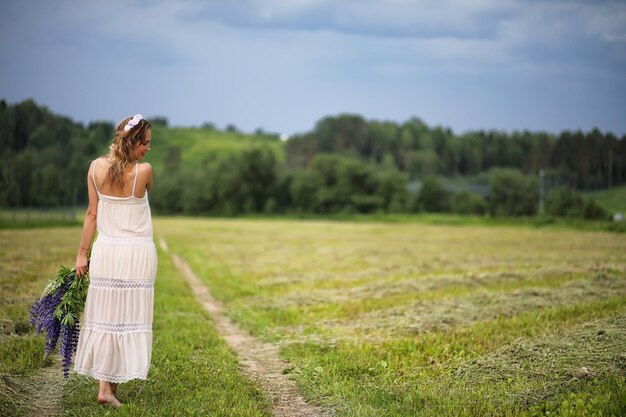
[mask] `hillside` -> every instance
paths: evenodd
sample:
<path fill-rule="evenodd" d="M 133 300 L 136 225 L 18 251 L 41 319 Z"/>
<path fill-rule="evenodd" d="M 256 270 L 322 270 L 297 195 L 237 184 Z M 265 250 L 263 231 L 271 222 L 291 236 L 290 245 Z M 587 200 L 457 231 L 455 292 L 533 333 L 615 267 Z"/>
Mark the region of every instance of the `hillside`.
<path fill-rule="evenodd" d="M 619 187 L 615 187 L 604 190 L 585 193 L 601 206 L 613 213 L 618 213 L 626 214 L 626 186 Z"/>
<path fill-rule="evenodd" d="M 203 160 L 212 157 L 222 157 L 258 146 L 266 146 L 272 149 L 278 161 L 284 161 L 284 149 L 283 142 L 272 136 L 226 132 L 200 128 L 182 128 L 176 127 L 172 128 L 156 125 L 152 129 L 152 149 L 146 158 L 153 166 L 156 173 L 162 172 L 166 159 L 173 149 L 178 148 L 180 152 L 180 159 L 186 168 L 199 167 Z"/>

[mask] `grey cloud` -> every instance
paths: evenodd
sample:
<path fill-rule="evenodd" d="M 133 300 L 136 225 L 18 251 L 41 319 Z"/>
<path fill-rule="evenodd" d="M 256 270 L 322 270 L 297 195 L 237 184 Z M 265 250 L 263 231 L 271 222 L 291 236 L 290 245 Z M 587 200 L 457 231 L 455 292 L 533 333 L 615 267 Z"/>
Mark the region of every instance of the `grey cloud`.
<path fill-rule="evenodd" d="M 514 1 L 486 0 L 476 1 L 342 0 L 166 1 L 103 2 L 43 1 L 20 2 L 9 0 L 0 3 L 0 90 L 10 102 L 31 96 L 55 110 L 85 121 L 102 118 L 117 120 L 123 115 L 139 112 L 166 115 L 173 124 L 191 125 L 209 121 L 222 125 L 232 122 L 249 131 L 261 125 L 268 130 L 292 133 L 309 129 L 323 115 L 346 111 L 362 113 L 366 117 L 399 120 L 418 115 L 428 123 L 451 126 L 456 132 L 476 128 L 522 128 L 551 130 L 598 127 L 626 132 L 626 125 L 621 114 L 626 103 L 626 52 L 620 56 L 622 25 L 619 14 L 625 7 L 616 2 Z"/>
<path fill-rule="evenodd" d="M 305 2 L 303 7 L 295 7 L 288 2 L 257 0 L 259 1 L 207 2 L 189 2 L 186 9 L 178 14 L 183 21 L 215 21 L 235 27 L 261 29 L 286 29 L 306 31 L 333 31 L 350 35 L 369 36 L 429 38 L 442 37 L 490 38 L 497 34 L 499 20 L 514 17 L 513 11 L 516 7 L 507 2 L 494 2 L 493 6 L 483 9 L 462 7 L 463 3 L 447 5 L 443 2 L 425 1 L 347 1 L 337 2 L 321 1 Z"/>

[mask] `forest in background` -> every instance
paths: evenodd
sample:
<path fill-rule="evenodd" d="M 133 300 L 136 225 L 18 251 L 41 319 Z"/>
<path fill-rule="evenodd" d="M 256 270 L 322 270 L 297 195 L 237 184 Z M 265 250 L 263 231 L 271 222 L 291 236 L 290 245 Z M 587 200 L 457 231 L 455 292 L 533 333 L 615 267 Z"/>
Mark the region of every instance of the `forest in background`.
<path fill-rule="evenodd" d="M 538 214 L 542 189 L 547 215 L 608 219 L 610 214 L 578 191 L 598 190 L 623 185 L 626 179 L 626 139 L 594 129 L 588 132 L 564 131 L 557 135 L 540 132 L 477 131 L 456 135 L 450 129 L 428 126 L 416 117 L 403 123 L 363 119 L 356 115 L 344 114 L 322 118 L 311 131 L 296 135 L 283 142 L 275 135 L 258 130 L 252 134 L 242 134 L 231 124 L 223 132 L 208 122 L 201 128 L 169 128 L 164 117 L 152 118 L 155 149 L 147 156 L 155 169 L 155 181 L 158 185 L 149 197 L 156 212 L 176 214 L 238 215 L 250 213 L 380 213 L 447 212 L 514 216 Z M 55 114 L 31 100 L 11 105 L 0 99 L 0 207 L 47 207 L 84 205 L 86 201 L 86 173 L 90 160 L 105 153 L 115 126 L 109 122 L 93 122 L 85 125 Z"/>

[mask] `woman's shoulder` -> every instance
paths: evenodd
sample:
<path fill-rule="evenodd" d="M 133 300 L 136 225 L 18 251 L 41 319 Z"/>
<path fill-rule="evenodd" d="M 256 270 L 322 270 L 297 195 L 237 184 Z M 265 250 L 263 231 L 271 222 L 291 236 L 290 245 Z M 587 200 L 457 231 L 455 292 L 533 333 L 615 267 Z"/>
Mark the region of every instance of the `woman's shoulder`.
<path fill-rule="evenodd" d="M 139 170 L 142 171 L 152 171 L 152 166 L 150 163 L 146 162 L 141 162 L 137 165 L 139 165 Z"/>
<path fill-rule="evenodd" d="M 105 156 L 95 157 L 91 162 L 91 165 L 97 164 L 98 166 L 103 165 L 108 165 L 109 163 Z"/>
<path fill-rule="evenodd" d="M 138 164 L 139 170 L 138 168 L 138 173 L 139 177 L 145 179 L 145 181 L 150 181 L 153 175 L 153 171 L 152 166 L 150 163 L 146 162 L 141 162 Z"/>
<path fill-rule="evenodd" d="M 105 161 L 104 157 L 97 157 L 90 161 L 89 168 L 90 171 L 96 167 L 97 166 L 99 167 L 104 165 Z"/>

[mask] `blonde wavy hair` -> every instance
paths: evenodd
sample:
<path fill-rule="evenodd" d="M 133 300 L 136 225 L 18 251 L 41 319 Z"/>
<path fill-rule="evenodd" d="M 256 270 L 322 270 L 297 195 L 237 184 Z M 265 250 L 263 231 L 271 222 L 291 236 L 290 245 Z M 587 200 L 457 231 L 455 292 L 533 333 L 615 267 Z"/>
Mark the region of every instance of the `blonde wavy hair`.
<path fill-rule="evenodd" d="M 146 145 L 146 131 L 151 128 L 151 124 L 147 120 L 142 119 L 133 127 L 129 130 L 125 132 L 124 128 L 128 122 L 132 119 L 132 115 L 122 120 L 118 125 L 107 155 L 106 159 L 111 163 L 108 169 L 108 173 L 107 177 L 112 185 L 117 184 L 121 188 L 125 186 L 124 174 L 129 166 L 133 165 L 134 159 L 134 150 L 139 143 Z"/>

